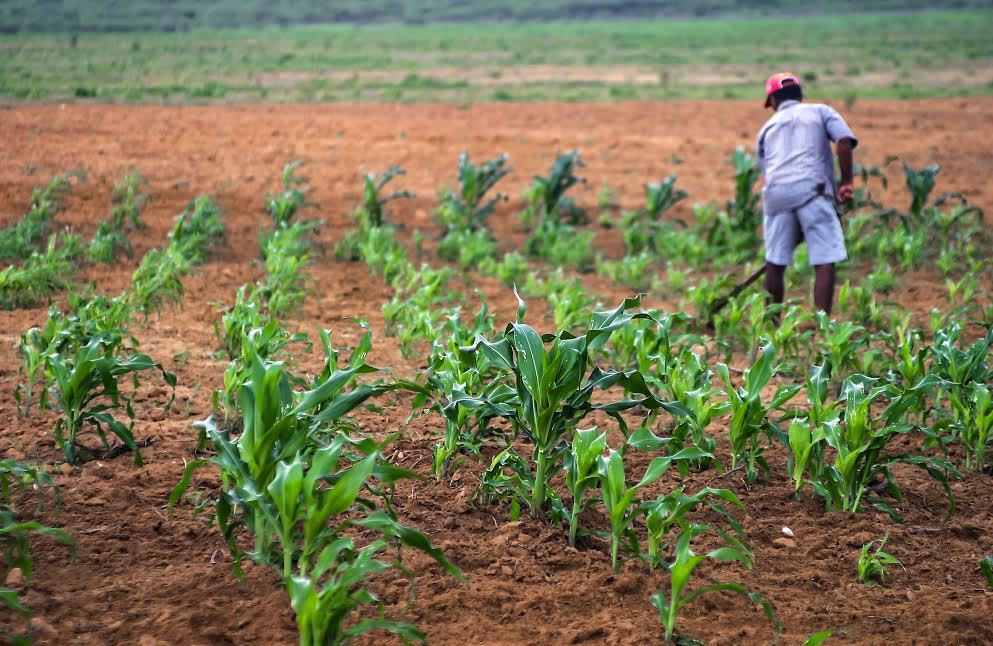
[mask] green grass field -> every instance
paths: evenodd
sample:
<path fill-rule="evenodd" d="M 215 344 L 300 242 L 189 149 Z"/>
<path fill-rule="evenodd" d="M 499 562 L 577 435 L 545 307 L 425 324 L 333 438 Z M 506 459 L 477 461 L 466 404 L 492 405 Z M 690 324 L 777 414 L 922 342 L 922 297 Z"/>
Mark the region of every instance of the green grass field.
<path fill-rule="evenodd" d="M 812 96 L 848 100 L 864 98 L 993 95 L 993 11 L 943 11 L 779 19 L 730 19 L 524 24 L 467 24 L 444 26 L 320 26 L 171 33 L 9 35 L 0 38 L 0 96 L 9 100 L 48 101 L 204 102 L 231 101 L 454 101 L 609 100 L 755 97 L 770 70 L 790 69 L 802 75 Z"/>

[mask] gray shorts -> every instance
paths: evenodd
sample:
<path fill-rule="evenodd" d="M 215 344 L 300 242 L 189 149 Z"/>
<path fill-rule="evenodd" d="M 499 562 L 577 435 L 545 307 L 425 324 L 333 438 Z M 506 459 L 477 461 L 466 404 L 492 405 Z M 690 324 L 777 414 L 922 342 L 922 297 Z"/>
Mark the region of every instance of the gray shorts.
<path fill-rule="evenodd" d="M 807 246 L 810 265 L 832 264 L 846 260 L 847 255 L 841 223 L 831 200 L 825 197 L 820 197 L 797 209 L 772 214 L 766 213 L 764 217 L 764 234 L 767 262 L 778 265 L 787 266 L 791 264 L 796 246 L 805 240 Z"/>

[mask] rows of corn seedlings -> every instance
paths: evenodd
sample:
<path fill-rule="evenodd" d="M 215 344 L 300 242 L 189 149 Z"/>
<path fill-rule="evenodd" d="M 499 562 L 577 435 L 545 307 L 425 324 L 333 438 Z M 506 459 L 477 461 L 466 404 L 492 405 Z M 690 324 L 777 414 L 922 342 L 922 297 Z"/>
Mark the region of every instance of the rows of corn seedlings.
<path fill-rule="evenodd" d="M 169 388 L 175 388 L 177 378 L 151 357 L 140 352 L 133 327 L 169 301 L 179 301 L 183 293 L 181 278 L 202 262 L 223 234 L 219 208 L 205 195 L 193 200 L 177 218 L 165 247 L 149 251 L 142 260 L 127 291 L 113 297 L 93 292 L 90 288 L 69 293 L 66 311 L 50 305 L 45 323 L 25 331 L 17 345 L 22 380 L 13 393 L 22 416 L 52 410 L 56 417 L 53 429 L 54 440 L 69 466 L 130 450 L 137 465 L 143 462 L 133 431 L 136 417 L 134 405 L 135 392 L 151 373 L 157 373 Z M 32 570 L 30 534 L 45 534 L 72 546 L 72 540 L 64 531 L 45 526 L 23 514 L 29 491 L 36 490 L 40 512 L 46 489 L 54 491 L 54 498 L 60 503 L 60 495 L 50 475 L 37 467 L 7 460 L 0 463 L 0 541 L 4 547 L 3 572 L 6 581 L 26 581 Z M 136 192 L 140 176 L 131 175 L 115 188 L 111 222 L 114 231 L 123 232 L 126 220 L 134 227 L 141 226 L 140 212 L 146 197 Z M 4 635 L 13 643 L 30 643 L 30 610 L 22 604 L 17 588 L 0 590 L 0 603 L 25 620 L 24 630 L 13 628 Z M 55 209 L 43 196 L 58 194 L 50 189 L 63 186 L 61 178 L 33 196 L 32 212 L 42 208 Z M 100 235 L 100 227 L 88 250 L 92 260 L 100 260 Z M 25 268 L 39 252 L 31 251 L 24 264 Z M 168 410 L 172 398 L 160 403 Z M 50 253 L 54 244 L 51 240 L 45 252 Z M 86 441 L 93 436 L 100 444 Z M 72 275 L 65 267 L 62 276 Z M 111 260 L 116 249 L 110 246 Z"/>
<path fill-rule="evenodd" d="M 698 569 L 716 561 L 757 567 L 742 520 L 745 505 L 729 488 L 666 486 L 668 472 L 736 474 L 757 487 L 780 469 L 794 482 L 796 497 L 822 500 L 826 513 L 879 509 L 898 523 L 906 506 L 893 466 L 919 467 L 946 490 L 948 519 L 956 508 L 951 484 L 968 472 L 991 473 L 993 306 L 981 284 L 990 271 L 982 212 L 954 193 L 932 197 L 939 169 L 902 166 L 912 204 L 905 210 L 883 208 L 871 191 L 887 180 L 881 168 L 858 167 L 862 185 L 847 217 L 854 266 L 872 266 L 863 280 L 845 282 L 838 297 L 843 316 L 835 319 L 794 302 L 769 307 L 760 293 L 742 294 L 718 312 L 712 305 L 759 246 L 758 166 L 744 150 L 734 151 L 734 195 L 723 205 L 695 204 L 683 223 L 673 209 L 687 198 L 672 176 L 645 186 L 645 207 L 612 214 L 609 196 L 600 201 L 599 226 L 620 228 L 627 253 L 613 260 L 593 253 L 593 220 L 570 193 L 585 165 L 578 151 L 558 155 L 547 175 L 536 176 L 523 195 L 524 253 L 502 253 L 487 221 L 506 198 L 495 188 L 512 171 L 504 154 L 476 165 L 466 153 L 457 160 L 457 188 L 439 191 L 440 259 L 464 270 L 423 262 L 422 235 L 415 232 L 413 253 L 401 242 L 390 215 L 411 193 L 387 188 L 404 176 L 401 168 L 365 176 L 354 227 L 334 248 L 339 261 L 362 261 L 394 291 L 382 308 L 387 336 L 396 336 L 403 356 L 427 355 L 426 369 L 415 381 L 399 380 L 366 362 L 373 340 L 367 328 L 346 360 L 325 329 L 313 339 L 284 325 L 310 291 L 306 268 L 315 256 L 317 221 L 299 220 L 310 190 L 296 162 L 284 167 L 281 190 L 264 199 L 269 220 L 259 228 L 261 280 L 243 285 L 215 324 L 221 354 L 229 360 L 209 418 L 196 425 L 197 450 L 204 456 L 189 463 L 169 503 L 188 501 L 195 471 L 211 463 L 220 476 L 221 494 L 195 497 L 228 544 L 236 577 L 245 559 L 272 567 L 285 584 L 303 644 L 344 644 L 369 631 L 386 630 L 406 641 L 424 641 L 417 627 L 388 618 L 369 584 L 386 570 L 413 576 L 402 561 L 403 548 L 424 551 L 459 580 L 463 574 L 422 532 L 400 522 L 392 506 L 396 482 L 422 477 L 389 463 L 384 451 L 401 429 L 381 440 L 363 434 L 349 416 L 408 391 L 413 415 L 433 416 L 440 427 L 432 461 L 437 478 L 449 477 L 471 460 L 481 464 L 474 503 L 502 507 L 511 519 L 526 513 L 560 531 L 569 545 L 590 546 L 589 537 L 602 537 L 614 570 L 628 560 L 668 574 L 665 584 L 646 601 L 657 609 L 665 640 L 687 640 L 678 630 L 679 613 L 699 595 L 723 592 L 746 596 L 781 630 L 772 603 L 735 580 L 699 585 Z M 27 331 L 21 338 L 22 381 L 16 394 L 23 415 L 49 407 L 59 415 L 52 433 L 68 464 L 127 449 L 140 464 L 132 402 L 139 375 L 157 373 L 171 387 L 177 378 L 140 351 L 131 327 L 183 297 L 182 280 L 224 236 L 217 205 L 200 196 L 178 217 L 165 246 L 145 254 L 127 291 L 115 298 L 83 291 L 70 297 L 66 313 L 52 306 L 45 325 Z M 64 533 L 21 518 L 23 491 L 53 488 L 49 476 L 32 466 L 1 463 L 0 536 L 10 548 L 4 565 L 31 576 L 27 533 L 40 532 L 71 543 Z M 61 252 L 75 262 L 83 247 L 70 236 L 42 245 L 69 181 L 60 179 L 34 195 L 28 215 L 0 236 L 6 257 L 24 259 L 13 275 Z M 876 299 L 899 287 L 900 275 L 928 263 L 947 277 L 949 308 L 934 311 L 924 326 L 900 307 Z M 114 235 L 141 225 L 142 179 L 134 173 L 117 185 L 108 228 L 87 249 L 93 260 L 130 249 Z M 608 309 L 575 274 L 593 270 L 630 289 L 680 293 L 680 311 L 646 310 L 637 294 Z M 499 328 L 484 299 L 475 316 L 463 312 L 473 270 L 496 277 L 517 295 L 517 317 Z M 863 546 L 856 578 L 880 583 L 899 559 L 885 551 L 889 535 Z M 552 331 L 527 321 L 526 300 L 545 300 Z M 6 302 L 17 308 L 37 301 L 0 278 Z M 295 365 L 320 345 L 324 367 L 308 373 Z M 16 590 L 0 590 L 0 601 L 27 617 Z M 802 281 L 811 278 L 801 253 L 792 269 Z M 976 565 L 993 586 L 989 559 Z M 822 643 L 830 634 L 813 634 L 807 643 Z M 99 447 L 81 440 L 95 434 Z"/>

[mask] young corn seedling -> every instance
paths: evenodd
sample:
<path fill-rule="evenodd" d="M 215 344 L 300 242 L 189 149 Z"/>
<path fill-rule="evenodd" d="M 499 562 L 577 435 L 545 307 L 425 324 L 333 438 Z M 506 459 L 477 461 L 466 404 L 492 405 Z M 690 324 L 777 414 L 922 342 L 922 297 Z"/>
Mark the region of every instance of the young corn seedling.
<path fill-rule="evenodd" d="M 309 278 L 302 270 L 310 264 L 309 243 L 306 238 L 311 227 L 304 223 L 298 222 L 276 230 L 264 240 L 263 255 L 266 272 L 265 281 L 258 288 L 266 304 L 270 316 L 277 317 L 299 307 L 306 295 Z"/>
<path fill-rule="evenodd" d="M 993 556 L 988 556 L 981 559 L 979 563 L 981 571 L 990 587 L 993 588 Z"/>
<path fill-rule="evenodd" d="M 575 329 L 587 321 L 597 303 L 596 297 L 587 293 L 580 280 L 575 277 L 567 279 L 562 270 L 560 269 L 550 273 L 543 279 L 536 280 L 532 278 L 526 286 L 527 292 L 545 299 L 548 304 L 556 329 L 563 330 L 571 330 Z"/>
<path fill-rule="evenodd" d="M 140 174 L 132 171 L 114 185 L 112 194 L 113 204 L 110 214 L 110 226 L 115 231 L 123 231 L 127 224 L 135 229 L 143 228 L 144 224 L 141 220 L 141 215 L 150 196 L 142 192 L 142 188 L 147 185 L 147 180 Z"/>
<path fill-rule="evenodd" d="M 393 166 L 377 180 L 376 175 L 368 174 L 364 176 L 363 201 L 352 213 L 358 227 L 345 233 L 344 238 L 335 245 L 335 255 L 338 260 L 363 260 L 375 269 L 381 269 L 385 265 L 393 265 L 400 261 L 406 262 L 406 249 L 395 242 L 393 228 L 388 226 L 385 208 L 386 204 L 394 200 L 413 197 L 412 192 L 400 191 L 387 195 L 379 194 L 393 178 L 404 173 L 403 169 Z"/>
<path fill-rule="evenodd" d="M 769 474 L 770 468 L 763 455 L 769 438 L 782 436 L 782 431 L 770 417 L 770 412 L 778 410 L 799 392 L 800 386 L 779 386 L 768 405 L 764 404 L 761 397 L 763 391 L 777 371 L 775 347 L 770 343 L 762 347 L 760 357 L 744 374 L 743 385 L 737 389 L 732 384 L 726 364 L 717 364 L 717 372 L 724 384 L 732 415 L 728 431 L 732 455 L 732 470 L 744 465 L 748 482 L 757 481 L 759 467 Z"/>
<path fill-rule="evenodd" d="M 676 631 L 676 624 L 679 612 L 697 597 L 714 592 L 729 592 L 741 595 L 760 606 L 772 624 L 777 635 L 781 630 L 781 625 L 775 615 L 771 603 L 759 594 L 738 583 L 730 582 L 720 582 L 689 590 L 690 581 L 695 569 L 705 561 L 710 560 L 721 562 L 738 562 L 751 569 L 753 563 L 751 555 L 743 545 L 727 535 L 722 536 L 731 546 L 721 547 L 704 554 L 695 554 L 691 548 L 691 541 L 697 536 L 709 530 L 707 525 L 687 524 L 680 532 L 675 542 L 675 553 L 672 561 L 663 563 L 670 576 L 669 590 L 661 589 L 651 596 L 651 602 L 659 614 L 659 619 L 665 630 L 665 641 L 672 644 Z M 680 639 L 674 643 L 688 644 L 697 642 Z"/>
<path fill-rule="evenodd" d="M 799 493 L 804 484 L 808 482 L 821 482 L 826 479 L 827 464 L 825 458 L 826 443 L 824 429 L 828 424 L 837 424 L 841 414 L 839 402 L 827 403 L 830 381 L 830 368 L 826 365 L 811 366 L 804 386 L 809 407 L 806 417 L 793 419 L 788 430 L 788 448 L 790 452 L 788 466 L 795 485 L 795 493 Z"/>
<path fill-rule="evenodd" d="M 676 175 L 670 175 L 656 184 L 646 184 L 644 187 L 646 202 L 644 207 L 636 211 L 625 213 L 621 216 L 620 223 L 628 255 L 636 255 L 643 251 L 653 249 L 655 231 L 663 214 L 689 195 L 685 191 L 675 188 Z"/>
<path fill-rule="evenodd" d="M 569 516 L 569 545 L 574 546 L 576 541 L 579 519 L 584 510 L 588 507 L 591 501 L 586 499 L 586 491 L 599 483 L 598 465 L 603 453 L 607 449 L 606 432 L 600 432 L 596 426 L 588 429 L 577 429 L 564 458 L 566 475 L 565 484 L 572 496 L 573 503 Z"/>
<path fill-rule="evenodd" d="M 35 306 L 51 298 L 54 292 L 70 287 L 69 278 L 76 272 L 76 262 L 82 253 L 81 241 L 78 236 L 66 233 L 61 235 L 55 234 L 49 237 L 47 247 L 42 251 L 33 251 L 20 266 L 11 265 L 0 272 L 0 309 L 15 309 Z"/>
<path fill-rule="evenodd" d="M 530 270 L 526 256 L 516 252 L 508 252 L 499 261 L 492 257 L 483 258 L 479 263 L 478 269 L 481 274 L 494 276 L 505 286 L 511 289 L 518 285 L 523 285 L 530 272 Z"/>
<path fill-rule="evenodd" d="M 132 433 L 134 423 L 133 396 L 124 396 L 119 389 L 119 379 L 126 375 L 132 375 L 135 389 L 138 384 L 137 373 L 151 369 L 158 370 L 167 384 L 174 389 L 177 378 L 145 354 L 115 356 L 107 351 L 99 337 L 95 337 L 71 356 L 64 356 L 57 353 L 47 358 L 47 369 L 51 371 L 52 385 L 50 391 L 54 409 L 61 414 L 55 425 L 55 442 L 63 452 L 67 464 L 77 464 L 81 457 L 91 457 L 96 451 L 80 444 L 80 436 L 88 432 L 96 433 L 107 451 L 112 450 L 106 435 L 109 431 L 134 453 L 135 465 L 141 465 L 142 459 Z M 113 411 L 123 408 L 129 421 L 127 425 L 114 417 Z"/>
<path fill-rule="evenodd" d="M 937 331 L 930 355 L 932 363 L 930 375 L 937 379 L 939 392 L 949 403 L 950 419 L 939 421 L 937 429 L 948 434 L 947 440 L 961 443 L 965 450 L 964 467 L 982 472 L 986 465 L 986 452 L 993 438 L 993 405 L 988 383 L 993 379 L 993 370 L 989 363 L 990 349 L 993 345 L 993 328 L 984 337 L 961 350 L 958 345 L 962 330 L 956 322 Z"/>
<path fill-rule="evenodd" d="M 214 392 L 213 401 L 214 410 L 219 410 L 223 412 L 224 427 L 228 427 L 240 411 L 239 393 L 244 385 L 252 376 L 252 357 L 259 357 L 265 360 L 275 360 L 289 343 L 298 342 L 306 343 L 309 351 L 310 341 L 306 334 L 299 333 L 292 336 L 281 328 L 277 320 L 269 320 L 263 327 L 246 329 L 239 341 L 239 352 L 230 362 L 224 373 L 223 388 Z M 198 446 L 205 445 L 206 437 L 200 436 Z"/>
<path fill-rule="evenodd" d="M 434 269 L 425 264 L 417 271 L 410 270 L 396 282 L 394 296 L 382 307 L 386 332 L 388 336 L 397 336 L 400 340 L 403 357 L 409 357 L 414 352 L 416 343 L 422 340 L 433 341 L 442 326 L 444 313 L 439 310 L 439 306 L 450 306 L 460 298 L 460 294 L 449 289 L 449 283 L 454 273 L 450 268 Z"/>
<path fill-rule="evenodd" d="M 701 506 L 705 506 L 728 522 L 738 541 L 744 541 L 744 533 L 740 525 L 730 513 L 724 503 L 744 509 L 744 505 L 731 490 L 706 487 L 692 495 L 683 494 L 683 487 L 661 495 L 656 500 L 643 502 L 641 506 L 647 533 L 647 558 L 650 568 L 654 569 L 664 565 L 663 557 L 672 546 L 673 528 L 684 529 L 690 525 L 687 515 Z"/>
<path fill-rule="evenodd" d="M 440 258 L 457 263 L 461 267 L 465 269 L 471 269 L 476 267 L 485 260 L 493 259 L 497 253 L 497 244 L 488 232 L 481 230 L 451 230 L 438 245 L 438 254 Z"/>
<path fill-rule="evenodd" d="M 34 534 L 51 537 L 75 549 L 73 540 L 64 530 L 49 527 L 36 520 L 25 519 L 23 513 L 18 509 L 19 493 L 26 497 L 37 494 L 40 510 L 45 489 L 53 489 L 57 506 L 61 501 L 60 494 L 50 475 L 32 466 L 11 460 L 0 460 L 0 551 L 3 555 L 0 565 L 0 607 L 23 618 L 26 630 L 22 633 L 16 633 L 12 623 L 0 628 L 0 637 L 6 638 L 10 644 L 30 644 L 31 612 L 24 604 L 21 598 L 21 591 L 14 587 L 4 589 L 12 569 L 17 568 L 23 580 L 28 581 L 33 573 L 33 560 L 30 548 L 30 536 Z"/>
<path fill-rule="evenodd" d="M 113 225 L 106 221 L 101 221 L 98 225 L 93 238 L 87 247 L 87 256 L 92 261 L 107 264 L 113 263 L 119 251 L 123 251 L 128 258 L 132 258 L 132 250 L 130 242 L 127 236 L 122 230 L 114 229 Z"/>
<path fill-rule="evenodd" d="M 42 251 L 38 242 L 51 233 L 55 225 L 55 215 L 63 209 L 62 199 L 69 191 L 71 186 L 69 176 L 56 176 L 43 188 L 35 188 L 32 193 L 31 201 L 28 212 L 16 223 L 0 229 L 0 260 L 18 260 L 27 258 L 35 252 Z"/>
<path fill-rule="evenodd" d="M 364 175 L 363 194 L 363 202 L 356 210 L 355 218 L 361 227 L 383 227 L 387 222 L 385 205 L 394 200 L 414 197 L 413 193 L 406 191 L 397 191 L 390 194 L 384 194 L 383 191 L 388 183 L 396 177 L 404 175 L 406 171 L 399 167 L 392 167 L 379 177 L 371 173 Z"/>
<path fill-rule="evenodd" d="M 178 253 L 188 260 L 191 264 L 201 264 L 207 260 L 209 247 L 218 244 L 224 237 L 224 226 L 220 219 L 221 209 L 209 196 L 201 195 L 191 201 L 177 218 L 174 226 L 169 235 L 169 246 L 177 249 Z"/>
<path fill-rule="evenodd" d="M 892 555 L 882 550 L 890 537 L 887 532 L 880 541 L 872 541 L 861 547 L 858 563 L 858 578 L 864 584 L 883 583 L 887 566 L 898 565 L 903 568 L 902 563 Z"/>
<path fill-rule="evenodd" d="M 34 383 L 40 380 L 41 391 L 40 406 L 43 411 L 47 405 L 46 393 L 50 380 L 47 362 L 51 355 L 58 353 L 70 357 L 94 338 L 98 338 L 106 350 L 113 353 L 127 344 L 130 350 L 136 348 L 138 344 L 129 329 L 133 311 L 124 297 L 109 298 L 101 295 L 78 294 L 69 296 L 69 313 L 63 314 L 57 307 L 51 306 L 44 327 L 33 327 L 23 334 L 18 349 L 22 361 L 21 372 L 24 382 L 18 386 L 14 393 L 22 415 L 28 415 L 34 396 Z"/>
<path fill-rule="evenodd" d="M 389 464 L 381 454 L 385 445 L 354 434 L 354 427 L 344 418 L 374 396 L 396 389 L 401 384 L 357 383 L 359 376 L 377 371 L 364 360 L 371 348 L 371 335 L 365 335 L 344 368 L 338 366 L 338 354 L 324 333 L 325 369 L 298 392 L 282 364 L 251 356 L 252 376 L 239 390 L 244 429 L 236 439 L 217 427 L 212 417 L 200 424 L 217 454 L 212 458 L 191 463 L 169 499 L 173 506 L 188 489 L 194 471 L 208 462 L 220 467 L 223 495 L 217 499 L 214 519 L 234 556 L 235 574 L 240 576 L 240 559 L 244 557 L 275 567 L 287 587 L 300 631 L 300 644 L 319 646 L 345 644 L 362 633 L 381 629 L 412 638 L 420 634 L 410 626 L 384 619 L 361 621 L 348 628 L 344 623 L 357 608 L 379 601 L 364 585 L 366 578 L 394 566 L 403 571 L 400 561 L 390 565 L 375 558 L 377 553 L 391 546 L 408 546 L 426 553 L 459 579 L 462 573 L 420 532 L 397 522 L 388 501 L 395 481 L 417 475 Z M 347 532 L 351 528 L 382 536 L 359 549 Z M 238 538 L 242 527 L 254 538 L 254 547 L 246 552 Z M 384 509 L 375 503 L 375 497 L 383 500 Z"/>
<path fill-rule="evenodd" d="M 636 290 L 647 290 L 651 285 L 653 277 L 652 267 L 657 259 L 651 252 L 643 251 L 635 255 L 627 255 L 616 261 L 605 260 L 598 256 L 596 263 L 596 270 L 598 274 L 608 277 L 617 284 Z"/>
<path fill-rule="evenodd" d="M 503 334 L 492 342 L 480 337 L 471 349 L 484 353 L 494 367 L 512 372 L 516 397 L 503 399 L 502 414 L 534 444 L 533 473 L 511 447 L 494 461 L 490 471 L 495 479 L 499 476 L 502 461 L 512 469 L 511 478 L 530 484 L 530 496 L 521 499 L 510 489 L 515 504 L 525 503 L 534 515 L 541 516 L 556 496 L 549 494 L 549 481 L 562 470 L 561 464 L 575 428 L 591 411 L 600 410 L 613 417 L 626 435 L 627 426 L 619 412 L 639 405 L 649 410 L 661 408 L 678 417 L 689 414 L 682 406 L 656 399 L 650 392 L 642 376 L 636 372 L 606 372 L 592 365 L 592 354 L 601 349 L 613 331 L 622 328 L 636 318 L 647 318 L 648 314 L 628 312 L 640 305 L 640 297 L 626 300 L 613 310 L 593 313 L 586 334 L 576 337 L 566 331 L 543 337 L 523 322 L 524 302 L 519 300 L 518 321 L 508 325 Z M 627 393 L 638 396 L 599 403 L 593 403 L 594 390 L 605 391 L 615 385 L 623 387 Z"/>
<path fill-rule="evenodd" d="M 452 459 L 458 454 L 471 453 L 479 457 L 483 443 L 491 433 L 490 422 L 501 415 L 503 399 L 513 397 L 514 392 L 501 381 L 501 375 L 483 354 L 470 352 L 464 348 L 478 336 L 493 332 L 492 319 L 484 298 L 481 307 L 470 328 L 462 322 L 457 309 L 450 315 L 443 329 L 443 341 L 439 340 L 433 344 L 424 400 L 429 396 L 436 399 L 431 408 L 440 413 L 446 421 L 442 442 L 435 447 L 434 471 L 440 477 L 447 475 L 453 466 Z M 420 399 L 415 399 L 415 409 L 419 404 Z"/>
<path fill-rule="evenodd" d="M 859 511 L 864 505 L 864 497 L 876 508 L 899 520 L 899 514 L 889 502 L 873 494 L 870 487 L 879 476 L 887 493 L 897 502 L 903 499 L 891 469 L 892 465 L 902 463 L 921 468 L 942 485 L 949 499 L 949 517 L 954 511 L 954 498 L 948 481 L 950 477 L 958 478 L 962 476 L 946 459 L 910 454 L 889 455 L 884 453 L 889 444 L 900 436 L 915 430 L 916 426 L 906 421 L 910 411 L 921 406 L 926 395 L 933 390 L 937 380 L 931 377 L 926 378 L 912 388 L 904 389 L 864 375 L 852 375 L 843 383 L 840 402 L 845 406 L 841 416 L 835 419 L 831 414 L 813 432 L 812 441 L 820 441 L 821 436 L 826 446 L 810 453 L 807 465 L 810 484 L 815 494 L 824 498 L 828 511 Z M 890 400 L 879 416 L 873 414 L 873 404 L 884 395 Z M 833 449 L 834 459 L 827 464 L 827 447 Z M 818 464 L 815 460 L 825 460 L 825 464 Z"/>
<path fill-rule="evenodd" d="M 585 179 L 576 175 L 576 170 L 586 167 L 578 151 L 559 154 L 554 161 L 548 176 L 535 176 L 531 184 L 524 192 L 526 208 L 520 216 L 527 229 L 539 229 L 546 223 L 550 224 L 563 220 L 570 224 L 578 224 L 586 221 L 587 216 L 566 193 L 569 189 L 578 184 L 585 183 Z"/>
<path fill-rule="evenodd" d="M 606 456 L 597 456 L 597 471 L 603 502 L 608 514 L 610 525 L 611 564 L 615 571 L 619 569 L 618 553 L 621 542 L 625 541 L 634 553 L 639 554 L 638 538 L 632 527 L 635 520 L 642 512 L 635 497 L 642 488 L 654 482 L 664 475 L 671 464 L 683 460 L 698 460 L 713 456 L 695 447 L 687 447 L 669 456 L 656 457 L 650 462 L 645 474 L 636 484 L 628 486 L 621 452 L 609 450 Z"/>
<path fill-rule="evenodd" d="M 467 152 L 463 152 L 459 157 L 458 166 L 459 192 L 444 192 L 437 216 L 439 221 L 446 229 L 446 237 L 453 232 L 471 232 L 486 231 L 487 221 L 499 200 L 505 200 L 506 196 L 499 194 L 487 199 L 487 195 L 499 181 L 514 169 L 505 166 L 509 158 L 505 153 L 478 166 L 473 164 Z"/>
<path fill-rule="evenodd" d="M 846 321 L 842 322 L 831 319 L 824 312 L 820 311 L 815 315 L 818 327 L 817 340 L 817 349 L 822 359 L 830 365 L 832 375 L 842 375 L 857 370 L 859 366 L 859 352 L 869 347 L 869 339 L 862 326 Z"/>
<path fill-rule="evenodd" d="M 265 209 L 270 215 L 274 230 L 287 227 L 299 209 L 309 205 L 306 200 L 308 178 L 296 175 L 296 170 L 304 163 L 298 160 L 286 164 L 283 169 L 281 179 L 283 192 L 267 195 L 265 199 Z"/>
<path fill-rule="evenodd" d="M 184 293 L 182 278 L 192 270 L 192 263 L 177 248 L 170 245 L 164 249 L 151 249 L 143 257 L 132 277 L 132 286 L 128 294 L 130 302 L 136 311 L 142 312 L 146 318 L 153 312 L 159 313 L 168 300 L 177 304 L 181 303 Z"/>
<path fill-rule="evenodd" d="M 582 271 L 592 267 L 594 259 L 592 248 L 593 232 L 579 232 L 575 227 L 588 221 L 588 216 L 566 193 L 569 189 L 585 180 L 574 174 L 576 170 L 585 166 L 578 152 L 562 153 L 554 160 L 549 176 L 536 176 L 524 195 L 526 208 L 520 215 L 522 221 L 531 232 L 525 246 L 528 255 L 543 258 L 558 266 L 573 266 Z"/>

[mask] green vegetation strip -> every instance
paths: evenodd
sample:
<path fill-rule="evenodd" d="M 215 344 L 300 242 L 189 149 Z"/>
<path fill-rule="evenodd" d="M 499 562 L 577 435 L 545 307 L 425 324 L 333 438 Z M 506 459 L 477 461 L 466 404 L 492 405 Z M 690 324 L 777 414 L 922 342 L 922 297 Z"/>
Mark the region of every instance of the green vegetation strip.
<path fill-rule="evenodd" d="M 5 37 L 0 65 L 0 97 L 16 100 L 85 100 L 142 102 L 269 101 L 488 101 L 754 98 L 769 70 L 787 67 L 801 73 L 812 95 L 839 98 L 990 95 L 993 91 L 993 11 L 969 10 L 784 18 L 406 26 L 304 26 L 281 29 L 205 30 L 176 33 L 17 35 Z"/>

